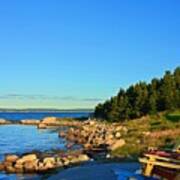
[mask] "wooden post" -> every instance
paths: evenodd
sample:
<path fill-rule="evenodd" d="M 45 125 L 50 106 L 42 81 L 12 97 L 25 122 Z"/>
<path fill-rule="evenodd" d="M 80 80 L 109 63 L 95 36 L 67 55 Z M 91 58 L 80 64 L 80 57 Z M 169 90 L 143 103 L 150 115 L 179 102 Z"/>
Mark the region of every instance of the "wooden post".
<path fill-rule="evenodd" d="M 145 168 L 144 175 L 147 176 L 151 176 L 152 174 L 153 169 L 154 167 L 154 163 L 156 160 L 154 157 L 150 156 L 150 157 Z"/>

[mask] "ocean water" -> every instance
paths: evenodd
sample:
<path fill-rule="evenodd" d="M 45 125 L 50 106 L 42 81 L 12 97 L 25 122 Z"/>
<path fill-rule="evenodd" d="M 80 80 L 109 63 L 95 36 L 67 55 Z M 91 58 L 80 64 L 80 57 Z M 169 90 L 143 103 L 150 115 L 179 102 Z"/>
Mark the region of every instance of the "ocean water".
<path fill-rule="evenodd" d="M 38 119 L 40 120 L 44 118 L 45 117 L 51 117 L 49 116 L 60 117 L 64 118 L 66 117 L 73 118 L 88 117 L 90 114 L 90 112 L 0 112 L 0 118 L 3 118 L 8 120 L 17 121 L 24 119 Z"/>
<path fill-rule="evenodd" d="M 61 138 L 58 137 L 58 133 L 53 129 L 47 130 L 49 129 L 41 130 L 36 128 L 36 126 L 16 125 L 0 125 L 0 161 L 4 160 L 4 155 L 7 154 L 11 154 L 15 153 L 17 154 L 21 154 L 35 150 L 44 152 L 45 151 L 49 151 L 53 149 L 60 149 L 64 150 L 66 142 Z M 10 120 L 17 121 L 23 119 L 41 119 L 48 116 L 65 117 L 88 117 L 90 113 L 80 113 L 82 112 L 76 113 L 51 113 L 47 112 L 15 113 L 4 113 L 0 112 L 0 118 L 4 118 Z M 0 173 L 0 180 L 3 179 L 8 179 L 12 180 L 17 179 L 25 179 L 29 177 L 27 176 L 8 175 L 1 172 Z M 30 177 L 30 179 L 33 179 L 38 178 L 39 180 L 39 175 L 35 177 Z"/>
<path fill-rule="evenodd" d="M 39 129 L 38 130 L 36 126 L 16 125 L 4 125 L 0 126 L 0 162 L 3 158 L 5 153 L 6 154 L 12 154 L 14 153 L 21 154 L 35 150 L 45 151 L 53 149 L 65 149 L 65 141 L 62 139 L 58 137 L 58 133 L 54 130 Z"/>

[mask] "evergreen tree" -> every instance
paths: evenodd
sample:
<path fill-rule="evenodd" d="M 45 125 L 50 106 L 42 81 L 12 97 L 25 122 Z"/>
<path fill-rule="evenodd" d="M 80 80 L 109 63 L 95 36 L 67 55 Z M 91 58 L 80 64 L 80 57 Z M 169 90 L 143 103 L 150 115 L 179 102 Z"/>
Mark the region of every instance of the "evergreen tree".
<path fill-rule="evenodd" d="M 175 69 L 174 74 L 174 78 L 176 86 L 175 96 L 176 100 L 176 108 L 180 108 L 180 67 L 179 67 Z"/>
<path fill-rule="evenodd" d="M 128 99 L 126 95 L 124 90 L 122 89 L 120 89 L 120 90 L 117 97 L 118 102 L 117 103 L 118 109 L 119 119 L 122 120 L 129 119 L 129 104 Z"/>
<path fill-rule="evenodd" d="M 126 119 L 131 119 L 143 116 L 149 114 L 153 114 L 160 111 L 169 110 L 180 108 L 180 67 L 177 67 L 172 75 L 170 71 L 167 71 L 162 79 L 153 79 L 150 84 L 146 84 L 145 82 L 141 82 L 130 86 L 127 90 L 121 89 L 117 95 L 117 96 L 113 97 L 109 100 L 107 100 L 104 104 L 100 104 L 96 107 L 94 115 L 99 118 L 106 119 L 109 121 L 122 121 Z"/>
<path fill-rule="evenodd" d="M 171 110 L 175 108 L 175 94 L 176 86 L 173 76 L 172 76 L 170 71 L 166 71 L 166 72 L 162 80 L 161 81 L 162 84 L 160 90 L 160 94 L 161 104 L 162 110 Z"/>
<path fill-rule="evenodd" d="M 154 79 L 150 82 L 152 83 L 148 85 L 148 96 L 146 104 L 148 112 L 147 110 L 147 113 L 151 114 L 155 114 L 157 112 L 158 108 L 158 91 L 159 81 L 158 79 Z"/>

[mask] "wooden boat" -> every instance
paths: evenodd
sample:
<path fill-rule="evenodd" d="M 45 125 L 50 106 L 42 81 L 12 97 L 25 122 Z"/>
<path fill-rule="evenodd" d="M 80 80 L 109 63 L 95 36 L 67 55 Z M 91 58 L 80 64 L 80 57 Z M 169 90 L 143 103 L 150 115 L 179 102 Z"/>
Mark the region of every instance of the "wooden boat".
<path fill-rule="evenodd" d="M 145 155 L 141 158 L 139 158 L 139 160 L 143 165 L 143 174 L 148 177 L 153 177 L 153 176 L 168 180 L 180 180 L 180 154 L 179 147 L 175 150 L 177 151 L 165 151 L 155 150 L 151 150 L 144 154 Z"/>

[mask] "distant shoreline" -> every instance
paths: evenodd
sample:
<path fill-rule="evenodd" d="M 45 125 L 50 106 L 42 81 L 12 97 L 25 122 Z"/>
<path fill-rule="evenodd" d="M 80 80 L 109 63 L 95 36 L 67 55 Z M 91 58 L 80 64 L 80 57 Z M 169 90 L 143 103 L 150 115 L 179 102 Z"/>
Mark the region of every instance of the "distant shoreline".
<path fill-rule="evenodd" d="M 62 112 L 62 113 L 66 112 L 70 113 L 73 112 L 71 113 L 78 112 L 87 112 L 92 113 L 95 111 L 92 109 L 0 109 L 0 111 L 1 113 L 6 112 L 10 113 L 13 112 L 26 112 L 24 113 L 28 112 L 26 113 L 31 112 Z"/>

